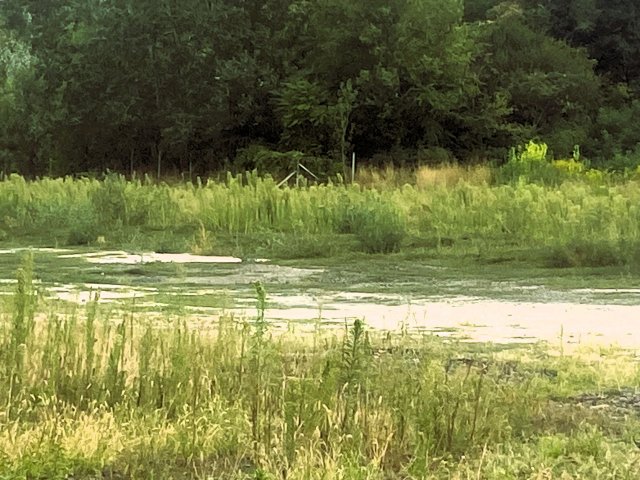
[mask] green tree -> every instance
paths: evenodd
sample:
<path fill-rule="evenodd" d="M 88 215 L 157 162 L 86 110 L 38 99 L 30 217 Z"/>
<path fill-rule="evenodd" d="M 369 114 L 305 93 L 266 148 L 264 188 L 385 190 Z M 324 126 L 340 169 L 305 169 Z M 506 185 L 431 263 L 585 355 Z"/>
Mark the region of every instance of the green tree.
<path fill-rule="evenodd" d="M 34 54 L 34 77 L 40 89 L 37 102 L 30 102 L 38 111 L 22 113 L 25 122 L 55 111 L 55 119 L 45 125 L 46 136 L 56 139 L 45 156 L 55 159 L 58 172 L 111 168 L 117 169 L 146 168 L 161 172 L 164 168 L 184 170 L 196 152 L 208 162 L 202 169 L 215 168 L 214 157 L 206 152 L 215 152 L 217 160 L 235 150 L 238 136 L 260 123 L 274 123 L 272 114 L 259 115 L 269 108 L 268 93 L 275 82 L 269 65 L 261 68 L 259 63 L 270 46 L 259 43 L 275 33 L 256 24 L 266 6 L 278 3 L 282 12 L 283 2 L 265 2 L 258 8 L 256 3 L 242 5 L 228 1 L 123 0 L 50 2 L 7 0 L 4 12 L 8 27 Z"/>
<path fill-rule="evenodd" d="M 479 67 L 482 73 L 482 79 L 486 91 L 494 91 L 497 96 L 507 99 L 511 112 L 508 118 L 513 136 L 512 142 L 521 142 L 540 135 L 556 154 L 568 155 L 576 144 L 582 144 L 587 140 L 591 123 L 596 114 L 600 98 L 600 83 L 593 71 L 594 63 L 581 51 L 573 48 L 561 41 L 550 38 L 542 32 L 536 31 L 526 24 L 522 11 L 510 3 L 495 11 L 496 19 L 484 25 L 480 40 L 485 45 L 484 60 Z"/>
<path fill-rule="evenodd" d="M 613 83 L 624 83 L 638 92 L 640 88 L 640 6 L 636 0 L 521 0 L 530 22 L 544 29 L 553 36 L 567 41 L 573 46 L 586 48 L 590 56 L 597 61 L 596 70 Z"/>
<path fill-rule="evenodd" d="M 416 148 L 426 146 L 455 147 L 457 133 L 449 127 L 458 121 L 470 102 L 479 95 L 477 77 L 472 68 L 474 48 L 470 30 L 462 22 L 463 4 L 456 0 L 434 1 L 399 0 L 395 1 L 348 2 L 343 0 L 330 0 L 326 2 L 297 7 L 308 19 L 308 26 L 300 37 L 300 42 L 304 47 L 298 61 L 300 68 L 283 87 L 291 93 L 305 91 L 300 101 L 279 101 L 278 110 L 284 126 L 291 125 L 290 118 L 299 114 L 286 111 L 286 105 L 302 106 L 298 113 L 312 106 L 319 107 L 337 104 L 337 92 L 350 82 L 358 93 L 349 109 L 353 145 L 366 155 L 396 147 Z M 284 139 L 293 141 L 290 129 Z M 296 141 L 303 144 L 307 141 L 299 136 Z M 300 129 L 303 134 L 308 134 L 308 129 Z"/>
<path fill-rule="evenodd" d="M 253 144 L 269 149 L 296 150 L 343 160 L 354 147 L 362 157 L 397 150 L 412 162 L 420 149 L 445 149 L 460 157 L 491 148 L 503 149 L 541 135 L 556 153 L 568 153 L 576 142 L 595 152 L 594 138 L 602 138 L 602 152 L 633 150 L 633 129 L 619 127 L 636 109 L 640 52 L 637 33 L 638 7 L 630 0 L 593 0 L 513 0 L 371 0 L 367 2 L 287 0 L 47 0 L 1 0 L 0 7 L 0 159 L 4 170 L 17 170 L 30 175 L 106 170 L 163 172 L 222 169 L 240 151 Z M 586 47 L 602 77 L 594 75 L 594 63 L 577 47 Z"/>
<path fill-rule="evenodd" d="M 65 114 L 61 99 L 65 86 L 61 85 L 54 89 L 48 88 L 47 81 L 41 74 L 42 60 L 35 55 L 31 46 L 18 35 L 0 24 L 0 119 L 0 154 L 4 171 L 20 171 L 28 175 L 33 175 L 50 170 L 54 143 L 54 127 Z M 28 16 L 24 17 L 25 22 L 29 22 Z"/>

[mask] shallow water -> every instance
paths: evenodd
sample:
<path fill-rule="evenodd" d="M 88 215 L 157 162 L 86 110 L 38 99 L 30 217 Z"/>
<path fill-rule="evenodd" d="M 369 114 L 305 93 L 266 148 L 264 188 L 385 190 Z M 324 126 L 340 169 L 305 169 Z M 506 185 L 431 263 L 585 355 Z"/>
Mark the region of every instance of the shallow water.
<path fill-rule="evenodd" d="M 45 248 L 38 253 L 47 256 L 39 273 L 55 278 L 62 261 L 67 273 L 64 281 L 41 282 L 38 287 L 47 298 L 75 303 L 85 303 L 92 300 L 124 308 L 137 308 L 152 312 L 162 312 L 169 308 L 180 308 L 181 314 L 191 316 L 203 325 L 215 323 L 221 314 L 231 312 L 240 317 L 254 318 L 256 302 L 253 282 L 261 281 L 268 285 L 266 319 L 277 325 L 294 325 L 300 329 L 316 328 L 317 323 L 341 327 L 363 318 L 369 327 L 378 329 L 420 331 L 464 340 L 503 343 L 546 341 L 579 344 L 615 344 L 627 347 L 640 347 L 640 289 L 622 285 L 618 288 L 580 288 L 554 289 L 544 285 L 520 284 L 518 280 L 483 282 L 478 288 L 478 280 L 461 278 L 437 281 L 438 289 L 426 289 L 420 294 L 400 294 L 383 292 L 385 284 L 366 284 L 367 291 L 340 291 L 330 282 L 309 284 L 305 283 L 322 275 L 325 270 L 277 265 L 263 261 L 243 262 L 241 258 L 182 254 L 160 254 L 153 252 L 135 254 L 119 251 L 92 252 Z M 13 287 L 12 272 L 1 272 L 6 278 L 0 280 L 0 292 L 9 293 Z M 130 273 L 131 265 L 146 266 L 150 271 Z M 88 272 L 96 277 L 94 281 L 81 280 L 80 275 Z M 0 254 L 16 254 L 22 249 L 0 250 Z M 171 263 L 180 269 L 172 271 Z"/>
<path fill-rule="evenodd" d="M 136 254 L 120 251 L 106 251 L 104 252 L 78 253 L 65 255 L 61 255 L 60 258 L 84 258 L 88 263 L 101 264 L 113 264 L 130 265 L 159 262 L 160 263 L 175 263 L 179 264 L 190 263 L 242 263 L 240 258 L 228 256 L 211 256 L 195 255 L 187 253 L 175 254 L 148 252 L 143 252 Z"/>
<path fill-rule="evenodd" d="M 58 284 L 47 287 L 44 293 L 46 297 L 69 302 L 84 303 L 92 301 L 98 301 L 102 303 L 138 298 L 155 293 L 158 289 L 150 288 L 136 288 L 126 285 L 94 284 L 84 283 L 82 284 Z"/>
<path fill-rule="evenodd" d="M 68 249 L 54 248 L 41 248 L 21 247 L 17 247 L 19 248 L 0 249 L 0 255 L 6 255 L 17 254 L 23 252 L 31 252 L 52 253 L 61 253 L 68 252 L 72 251 Z"/>
<path fill-rule="evenodd" d="M 267 316 L 274 319 L 293 320 L 311 320 L 321 317 L 323 321 L 342 322 L 357 318 L 364 319 L 369 326 L 379 329 L 390 330 L 405 328 L 412 330 L 430 331 L 474 341 L 490 341 L 498 343 L 525 342 L 541 340 L 552 342 L 564 341 L 571 343 L 593 343 L 616 344 L 629 347 L 640 345 L 640 305 L 609 305 L 567 302 L 517 302 L 461 295 L 450 297 L 412 298 L 385 296 L 380 301 L 363 295 L 352 295 L 337 293 L 332 297 L 326 296 L 321 300 L 306 295 L 290 296 L 271 295 L 271 300 L 276 306 L 267 310 Z M 390 304 L 389 300 L 394 300 L 396 304 Z"/>

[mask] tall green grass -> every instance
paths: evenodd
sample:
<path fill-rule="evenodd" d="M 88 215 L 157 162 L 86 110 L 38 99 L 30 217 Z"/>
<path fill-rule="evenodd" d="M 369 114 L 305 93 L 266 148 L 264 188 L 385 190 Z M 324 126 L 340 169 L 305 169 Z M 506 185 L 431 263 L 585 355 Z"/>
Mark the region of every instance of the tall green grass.
<path fill-rule="evenodd" d="M 492 185 L 485 183 L 430 184 L 425 187 L 407 184 L 401 187 L 378 189 L 344 184 L 306 185 L 299 188 L 279 187 L 273 179 L 247 174 L 227 177 L 224 182 L 157 184 L 149 180 L 128 181 L 118 176 L 109 176 L 103 181 L 87 179 L 43 179 L 29 183 L 17 175 L 0 182 L 0 215 L 5 236 L 36 235 L 45 231 L 65 244 L 97 243 L 98 239 L 115 244 L 142 231 L 183 232 L 200 254 L 216 248 L 218 238 L 241 240 L 245 237 L 273 246 L 276 254 L 280 240 L 287 254 L 297 245 L 305 256 L 332 252 L 327 239 L 353 238 L 361 250 L 369 252 L 390 252 L 399 250 L 413 239 L 423 239 L 435 245 L 464 244 L 481 252 L 504 247 L 545 250 L 550 264 L 636 264 L 640 233 L 640 190 L 636 181 L 616 183 L 572 178 L 555 185 L 528 183 L 521 179 L 511 183 Z"/>
<path fill-rule="evenodd" d="M 501 353 L 444 343 L 430 336 L 371 332 L 362 320 L 346 326 L 343 333 L 318 329 L 307 336 L 273 330 L 265 318 L 268 299 L 262 285 L 256 285 L 258 305 L 256 318 L 238 319 L 225 315 L 208 329 L 191 327 L 187 318 L 152 319 L 132 314 L 108 315 L 97 302 L 64 312 L 40 301 L 30 282 L 28 262 L 20 272 L 13 303 L 2 314 L 0 380 L 0 478 L 196 478 L 273 479 L 484 478 L 553 478 L 557 475 L 582 475 L 586 478 L 634 478 L 640 473 L 631 435 L 638 422 L 623 423 L 622 431 L 609 438 L 606 415 L 596 419 L 577 407 L 551 405 L 549 398 L 612 385 L 637 386 L 637 368 L 617 369 L 614 381 L 605 362 L 586 364 L 566 357 L 549 359 L 536 349 L 525 352 L 522 361 Z"/>

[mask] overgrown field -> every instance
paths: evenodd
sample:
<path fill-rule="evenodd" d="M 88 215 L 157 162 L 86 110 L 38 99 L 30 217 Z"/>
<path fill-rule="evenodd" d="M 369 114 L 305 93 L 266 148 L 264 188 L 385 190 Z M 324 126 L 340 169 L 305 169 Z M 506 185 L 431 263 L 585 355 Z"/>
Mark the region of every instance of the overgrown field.
<path fill-rule="evenodd" d="M 404 171 L 361 172 L 355 185 L 339 181 L 297 187 L 279 186 L 275 180 L 251 174 L 226 177 L 223 181 L 158 183 L 147 178 L 130 181 L 112 174 L 103 180 L 65 178 L 30 181 L 15 175 L 0 181 L 0 237 L 7 242 L 30 242 L 39 237 L 45 243 L 62 245 L 129 246 L 160 251 L 192 251 L 196 253 L 230 253 L 242 256 L 264 255 L 280 258 L 303 258 L 329 256 L 351 251 L 386 252 L 415 249 L 437 253 L 449 250 L 487 256 L 499 256 L 500 252 L 517 251 L 526 257 L 539 258 L 549 267 L 640 265 L 640 187 L 633 177 L 622 180 L 599 172 L 586 170 L 582 164 L 569 160 L 554 163 L 518 160 L 494 171 L 487 167 L 424 169 L 414 172 Z"/>
<path fill-rule="evenodd" d="M 77 309 L 44 303 L 34 289 L 29 259 L 18 272 L 15 295 L 5 298 L 0 318 L 0 479 L 129 479 L 170 478 L 233 479 L 570 479 L 636 479 L 640 474 L 640 452 L 634 441 L 640 434 L 637 407 L 640 372 L 636 361 L 627 353 L 613 349 L 583 350 L 579 356 L 565 357 L 562 343 L 504 350 L 485 345 L 447 343 L 427 335 L 369 331 L 361 320 L 346 326 L 342 333 L 324 331 L 319 323 L 314 333 L 301 335 L 292 330 L 273 332 L 263 316 L 269 298 L 260 284 L 256 284 L 256 316 L 244 319 L 223 316 L 208 329 L 191 327 L 184 318 L 152 318 L 139 314 L 104 310 L 96 301 Z"/>

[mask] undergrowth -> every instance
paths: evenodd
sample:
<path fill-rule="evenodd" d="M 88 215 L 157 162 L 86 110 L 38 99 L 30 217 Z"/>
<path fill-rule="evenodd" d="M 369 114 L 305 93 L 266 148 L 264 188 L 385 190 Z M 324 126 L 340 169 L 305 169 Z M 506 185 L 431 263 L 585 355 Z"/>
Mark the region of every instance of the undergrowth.
<path fill-rule="evenodd" d="M 420 175 L 431 180 L 399 185 L 305 184 L 297 188 L 278 185 L 274 179 L 253 174 L 229 176 L 224 181 L 169 184 L 112 175 L 101 181 L 90 179 L 43 179 L 31 182 L 14 175 L 0 182 L 0 238 L 32 238 L 46 232 L 48 241 L 54 244 L 84 244 L 121 248 L 125 245 L 165 251 L 189 250 L 201 254 L 224 252 L 252 257 L 258 255 L 285 258 L 326 257 L 358 250 L 370 253 L 389 253 L 420 245 L 438 250 L 450 247 L 491 254 L 506 248 L 543 253 L 546 265 L 569 266 L 620 265 L 638 268 L 639 257 L 629 247 L 640 243 L 640 190 L 632 178 L 620 182 L 591 178 L 568 160 L 560 167 L 541 158 L 526 159 L 524 154 L 494 174 L 516 168 L 508 181 L 488 183 L 485 169 L 458 171 L 450 167 L 442 182 L 424 170 Z M 535 181 L 532 172 L 537 168 L 569 172 L 548 183 Z"/>

